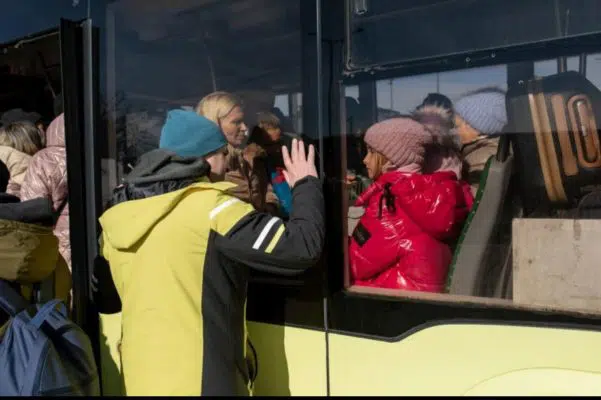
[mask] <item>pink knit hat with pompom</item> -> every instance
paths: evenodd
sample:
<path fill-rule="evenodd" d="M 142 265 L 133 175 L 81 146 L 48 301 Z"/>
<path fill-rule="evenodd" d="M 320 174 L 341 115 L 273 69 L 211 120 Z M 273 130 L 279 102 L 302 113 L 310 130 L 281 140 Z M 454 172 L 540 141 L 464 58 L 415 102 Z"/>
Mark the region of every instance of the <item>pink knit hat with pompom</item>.
<path fill-rule="evenodd" d="M 367 145 L 385 156 L 395 167 L 399 168 L 413 164 L 423 165 L 424 161 L 425 146 L 432 143 L 433 139 L 432 135 L 424 126 L 412 119 L 407 117 L 398 117 L 379 122 L 371 126 L 367 131 L 364 139 Z"/>

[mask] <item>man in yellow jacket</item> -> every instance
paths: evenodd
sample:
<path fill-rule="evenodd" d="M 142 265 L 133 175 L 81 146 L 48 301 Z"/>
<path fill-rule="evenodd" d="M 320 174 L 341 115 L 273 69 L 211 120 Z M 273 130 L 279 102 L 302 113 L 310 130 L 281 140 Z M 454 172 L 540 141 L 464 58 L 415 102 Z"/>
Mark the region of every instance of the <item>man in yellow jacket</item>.
<path fill-rule="evenodd" d="M 97 266 L 93 285 L 103 299 L 113 298 L 122 312 L 121 359 L 125 393 L 129 395 L 175 395 L 179 396 L 216 395 L 248 395 L 249 373 L 245 357 L 246 348 L 245 313 L 249 268 L 289 275 L 301 273 L 316 262 L 322 251 L 325 232 L 324 200 L 314 163 L 314 148 L 310 147 L 307 156 L 302 142 L 294 141 L 290 153 L 284 148 L 286 177 L 293 190 L 293 203 L 297 204 L 288 222 L 254 210 L 252 206 L 225 193 L 234 185 L 223 181 L 227 144 L 217 125 L 191 111 L 171 110 L 161 133 L 160 148 L 142 156 L 139 163 L 114 193 L 112 206 L 99 218 L 102 228 L 101 251 L 110 266 L 110 274 L 104 273 Z M 109 293 L 116 288 L 117 295 Z"/>

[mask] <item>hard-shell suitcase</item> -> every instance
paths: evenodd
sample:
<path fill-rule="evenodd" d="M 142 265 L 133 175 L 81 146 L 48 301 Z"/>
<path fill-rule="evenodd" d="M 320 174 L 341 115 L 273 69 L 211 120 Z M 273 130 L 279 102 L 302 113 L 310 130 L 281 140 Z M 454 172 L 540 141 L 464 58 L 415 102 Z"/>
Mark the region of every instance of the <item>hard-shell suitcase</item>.
<path fill-rule="evenodd" d="M 518 83 L 509 89 L 507 94 L 508 124 L 508 133 L 513 133 L 512 143 L 516 158 L 516 168 L 527 213 L 546 205 L 555 208 L 570 208 L 576 206 L 581 198 L 601 184 L 601 149 L 599 131 L 601 124 L 601 91 L 584 76 L 578 72 L 571 71 Z"/>

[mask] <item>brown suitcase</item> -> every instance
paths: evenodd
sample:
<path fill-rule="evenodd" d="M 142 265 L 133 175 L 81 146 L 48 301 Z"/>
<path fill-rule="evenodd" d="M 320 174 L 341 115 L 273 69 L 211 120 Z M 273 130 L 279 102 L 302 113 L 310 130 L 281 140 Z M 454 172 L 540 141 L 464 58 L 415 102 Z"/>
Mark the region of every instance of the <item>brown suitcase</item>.
<path fill-rule="evenodd" d="M 581 198 L 601 184 L 601 147 L 599 133 L 601 118 L 601 91 L 578 72 L 571 71 L 520 83 L 508 91 L 507 100 L 509 123 L 509 133 L 513 133 L 512 141 L 517 163 L 517 172 L 527 212 L 537 209 L 542 205 L 567 208 L 576 206 Z"/>

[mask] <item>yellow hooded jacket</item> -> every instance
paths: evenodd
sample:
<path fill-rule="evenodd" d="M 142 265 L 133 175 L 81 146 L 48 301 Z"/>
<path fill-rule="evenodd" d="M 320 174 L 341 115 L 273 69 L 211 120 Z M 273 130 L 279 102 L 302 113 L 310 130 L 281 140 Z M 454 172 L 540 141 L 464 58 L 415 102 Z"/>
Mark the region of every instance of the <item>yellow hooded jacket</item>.
<path fill-rule="evenodd" d="M 286 223 L 276 217 L 254 211 L 253 207 L 226 193 L 234 185 L 226 182 L 212 183 L 204 179 L 179 190 L 116 204 L 99 218 L 102 227 L 101 252 L 108 262 L 113 280 L 122 303 L 122 323 L 121 358 L 125 395 L 170 395 L 187 396 L 210 395 L 248 395 L 249 373 L 245 358 L 246 341 L 245 322 L 245 307 L 249 267 L 282 274 L 298 274 L 314 264 L 321 252 L 325 233 L 323 199 L 319 179 L 308 178 L 297 184 L 294 192 L 297 199 L 305 204 L 304 213 L 300 211 Z"/>

